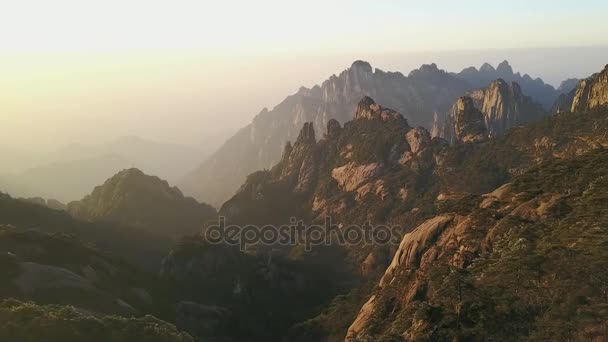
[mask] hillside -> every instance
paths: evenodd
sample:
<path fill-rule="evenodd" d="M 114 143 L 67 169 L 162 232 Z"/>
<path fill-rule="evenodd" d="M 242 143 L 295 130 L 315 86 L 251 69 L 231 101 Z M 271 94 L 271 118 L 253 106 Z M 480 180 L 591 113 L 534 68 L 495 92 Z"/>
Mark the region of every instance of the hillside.
<path fill-rule="evenodd" d="M 150 293 L 151 277 L 124 262 L 96 250 L 71 236 L 59 233 L 51 234 L 33 230 L 20 230 L 10 226 L 0 226 L 0 254 L 3 275 L 0 286 L 3 298 L 14 298 L 26 301 L 34 301 L 40 304 L 52 304 L 71 305 L 90 312 L 108 314 L 133 315 L 156 310 L 154 301 Z"/>
<path fill-rule="evenodd" d="M 85 196 L 82 200 L 69 203 L 67 211 L 75 218 L 93 222 L 106 222 L 139 228 L 155 234 L 169 236 L 175 238 L 185 235 L 198 234 L 206 221 L 215 217 L 215 209 L 205 204 L 200 204 L 191 198 L 185 197 L 177 187 L 172 187 L 166 182 L 157 177 L 147 175 L 137 169 L 127 169 L 121 171 L 105 181 L 102 185 L 95 188 L 90 195 Z"/>
<path fill-rule="evenodd" d="M 42 305 L 12 300 L 4 300 L 0 305 L 0 339 L 7 341 L 22 341 L 26 342 L 49 341 L 78 342 L 86 341 L 97 342 L 129 342 L 133 341 L 150 342 L 195 342 L 193 338 L 186 333 L 180 332 L 172 325 L 150 316 L 138 318 L 128 318 L 110 315 L 99 317 L 77 310 L 70 306 Z"/>
<path fill-rule="evenodd" d="M 137 228 L 108 223 L 97 223 L 85 222 L 73 219 L 68 213 L 62 210 L 56 210 L 23 200 L 15 199 L 8 195 L 0 193 L 0 224 L 9 225 L 20 231 L 29 230 L 35 230 L 45 233 L 60 233 L 75 236 L 86 243 L 94 246 L 98 249 L 126 259 L 132 264 L 136 265 L 148 271 L 156 272 L 163 256 L 167 253 L 172 243 L 172 239 Z"/>
<path fill-rule="evenodd" d="M 483 339 L 504 340 L 606 340 L 607 301 L 605 280 L 608 238 L 608 207 L 606 201 L 608 154 L 607 149 L 597 149 L 570 159 L 550 162 L 516 177 L 493 192 L 468 200 L 470 209 L 456 212 L 448 210 L 426 221 L 404 237 L 390 265 L 371 296 L 349 329 L 346 341 L 430 339 L 436 341 Z"/>

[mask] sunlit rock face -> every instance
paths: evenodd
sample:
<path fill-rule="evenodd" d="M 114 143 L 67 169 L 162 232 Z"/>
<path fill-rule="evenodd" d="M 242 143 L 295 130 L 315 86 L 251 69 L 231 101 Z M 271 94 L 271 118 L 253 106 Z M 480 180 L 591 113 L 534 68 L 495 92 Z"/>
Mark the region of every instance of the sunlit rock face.
<path fill-rule="evenodd" d="M 608 104 L 608 64 L 600 73 L 595 74 L 589 78 L 580 81 L 573 92 L 572 103 L 570 109 L 573 112 L 577 112 L 589 110 Z"/>
<path fill-rule="evenodd" d="M 518 83 L 512 82 L 510 84 L 500 78 L 491 82 L 487 88 L 479 89 L 469 92 L 466 96 L 471 99 L 472 105 L 482 113 L 484 122 L 488 136 L 497 136 L 502 134 L 510 128 L 522 125 L 539 119 L 546 115 L 541 105 L 537 103 L 531 98 L 523 94 L 521 88 Z M 454 130 L 453 123 L 454 107 L 448 115 L 443 115 L 436 113 L 434 116 L 434 122 L 431 130 L 435 136 L 447 138 L 453 138 L 450 134 Z M 457 102 L 455 107 L 459 107 Z"/>

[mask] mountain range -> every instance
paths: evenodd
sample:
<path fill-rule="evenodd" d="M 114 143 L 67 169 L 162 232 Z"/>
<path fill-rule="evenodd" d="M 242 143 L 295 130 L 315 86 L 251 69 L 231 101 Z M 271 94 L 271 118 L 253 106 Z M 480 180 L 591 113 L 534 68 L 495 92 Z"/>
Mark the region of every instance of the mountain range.
<path fill-rule="evenodd" d="M 565 93 L 552 104 L 535 97 L 524 79 L 497 78 L 475 84 L 428 64 L 406 76 L 374 70 L 366 62 L 355 62 L 349 70 L 310 90 L 304 89 L 284 102 L 284 112 L 266 111 L 256 126 L 251 124 L 239 139 L 268 137 L 264 143 L 242 145 L 248 149 L 222 156 L 234 169 L 244 152 L 259 162 L 257 151 L 278 143 L 276 161 L 266 155 L 270 164 L 248 173 L 218 210 L 183 194 L 181 190 L 147 171 L 130 167 L 109 173 L 81 198 L 63 207 L 40 198 L 20 199 L 0 193 L 0 340 L 131 341 L 330 341 L 608 341 L 608 281 L 606 263 L 608 256 L 608 67 L 586 79 L 564 82 Z M 306 242 L 276 243 L 255 240 L 245 247 L 214 243 L 207 234 L 220 216 L 228 223 L 244 227 L 291 224 L 295 221 L 322 226 L 330 217 L 336 230 L 345 234 L 353 226 L 391 227 L 391 243 L 334 241 L 307 248 Z M 466 69 L 469 76 L 510 71 L 504 62 L 497 68 Z M 297 127 L 290 139 L 273 141 L 276 133 Z M 230 170 L 217 169 L 217 180 L 224 176 Z M 301 116 L 289 114 L 297 107 Z"/>
<path fill-rule="evenodd" d="M 350 68 L 310 89 L 302 88 L 272 109 L 264 109 L 253 119 L 252 123 L 242 129 L 229 139 L 208 159 L 182 179 L 178 184 L 186 193 L 202 201 L 219 206 L 235 192 L 248 174 L 256 170 L 269 168 L 280 159 L 282 146 L 288 141 L 294 141 L 303 122 L 311 122 L 317 132 L 322 131 L 329 120 L 334 119 L 342 124 L 348 120 L 362 96 L 370 96 L 378 102 L 403 114 L 411 125 L 432 129 L 434 116 L 444 117 L 458 98 L 471 90 L 488 87 L 490 83 L 500 78 L 509 84 L 515 81 L 519 86 L 520 92 L 538 101 L 547 112 L 560 94 L 556 89 L 540 80 L 514 73 L 508 62 L 504 61 L 496 69 L 485 63 L 479 70 L 473 67 L 465 69 L 459 73 L 449 73 L 440 69 L 434 64 L 423 65 L 406 76 L 398 72 L 387 72 L 374 68 L 367 62 L 355 61 Z M 573 82 L 566 82 L 560 91 L 569 92 Z"/>

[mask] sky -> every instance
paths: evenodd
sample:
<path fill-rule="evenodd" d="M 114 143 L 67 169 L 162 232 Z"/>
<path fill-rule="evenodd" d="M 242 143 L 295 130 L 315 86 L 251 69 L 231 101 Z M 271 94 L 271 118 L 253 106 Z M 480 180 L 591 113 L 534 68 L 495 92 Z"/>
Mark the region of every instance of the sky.
<path fill-rule="evenodd" d="M 608 63 L 608 21 L 604 19 L 608 9 L 607 1 L 558 2 L 545 0 L 496 2 L 482 1 L 387 1 L 337 0 L 183 1 L 125 0 L 119 1 L 21 0 L 0 2 L 0 143 L 35 148 L 57 146 L 74 142 L 96 143 L 127 135 L 136 135 L 155 140 L 194 145 L 219 144 L 229 135 L 247 123 L 264 107 L 271 107 L 301 86 L 311 86 L 346 68 L 356 59 L 364 59 L 385 70 L 408 72 L 423 63 L 436 62 L 442 67 L 454 71 L 487 61 L 495 64 L 507 58 L 516 70 L 538 76 L 555 85 L 566 77 L 584 77 Z"/>

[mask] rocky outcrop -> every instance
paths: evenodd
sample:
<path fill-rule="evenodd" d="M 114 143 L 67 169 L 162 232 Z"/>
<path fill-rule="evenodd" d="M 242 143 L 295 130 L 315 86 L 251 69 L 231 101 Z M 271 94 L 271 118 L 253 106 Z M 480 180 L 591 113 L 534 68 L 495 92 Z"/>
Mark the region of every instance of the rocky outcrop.
<path fill-rule="evenodd" d="M 384 276 L 380 280 L 379 286 L 382 287 L 389 284 L 393 281 L 397 269 L 401 267 L 405 268 L 420 267 L 422 253 L 428 248 L 430 244 L 435 242 L 438 236 L 455 217 L 448 215 L 434 217 L 425 222 L 404 237 L 394 256 L 393 260 L 385 272 Z"/>
<path fill-rule="evenodd" d="M 564 93 L 560 94 L 560 95 L 556 100 L 550 111 L 553 114 L 564 112 L 567 112 L 571 110 L 573 101 L 574 99 L 574 91 L 570 91 L 572 92 L 566 94 Z"/>
<path fill-rule="evenodd" d="M 292 147 L 289 143 L 285 147 L 282 159 L 279 163 L 273 170 L 273 172 L 279 174 L 279 179 L 288 183 L 290 187 L 294 188 L 296 192 L 306 192 L 311 191 L 315 180 L 317 168 L 317 158 L 315 154 L 315 149 L 316 141 L 314 128 L 312 123 L 305 123 L 296 141 Z"/>
<path fill-rule="evenodd" d="M 431 142 L 431 137 L 428 131 L 420 126 L 409 131 L 406 135 L 406 139 L 410 147 L 412 153 L 416 154 L 420 152 L 430 146 Z"/>
<path fill-rule="evenodd" d="M 327 125 L 327 129 L 326 136 L 330 139 L 335 137 L 339 135 L 342 129 L 341 125 L 340 124 L 337 120 L 333 119 L 332 119 L 328 121 Z"/>
<path fill-rule="evenodd" d="M 384 108 L 376 103 L 374 100 L 367 96 L 365 96 L 359 103 L 356 110 L 355 119 L 360 119 L 388 121 L 393 122 L 407 126 L 407 122 L 402 115 L 394 110 L 388 108 Z"/>
<path fill-rule="evenodd" d="M 464 340 L 474 339 L 480 333 L 498 340 L 522 340 L 533 334 L 551 336 L 552 332 L 537 326 L 538 322 L 552 321 L 556 327 L 565 320 L 553 315 L 550 310 L 557 310 L 568 301 L 567 296 L 537 296 L 538 289 L 556 288 L 565 282 L 573 281 L 578 285 L 568 290 L 583 294 L 585 286 L 593 286 L 587 277 L 599 266 L 603 268 L 604 249 L 591 247 L 596 240 L 606 238 L 606 232 L 601 231 L 587 238 L 583 232 L 605 219 L 588 216 L 589 208 L 605 211 L 606 206 L 599 201 L 582 211 L 577 211 L 576 204 L 603 192 L 597 185 L 607 182 L 596 167 L 607 168 L 608 153 L 601 148 L 568 161 L 555 161 L 541 166 L 539 170 L 522 176 L 472 201 L 470 197 L 458 200 L 468 204 L 469 209 L 440 215 L 426 221 L 404 236 L 392 262 L 368 301 L 364 304 L 348 330 L 345 341 L 375 341 L 397 336 L 399 340 L 441 340 L 457 331 Z M 518 319 L 518 327 L 530 327 L 515 332 L 492 327 L 499 321 L 512 325 L 512 317 L 506 318 L 494 310 L 498 306 L 507 310 L 537 307 L 550 308 L 546 311 L 528 311 Z M 599 342 L 605 334 L 603 323 L 592 320 L 583 320 L 578 322 L 580 332 L 568 331 L 577 340 L 587 336 L 595 336 Z M 564 278 L 558 276 L 581 268 L 579 263 L 570 261 L 579 253 L 585 255 L 587 275 Z M 597 309 L 588 304 L 605 297 L 598 290 L 589 301 L 572 304 L 579 310 L 597 313 Z M 482 313 L 492 315 L 492 320 L 478 328 L 477 319 Z M 567 182 L 573 172 L 577 172 L 577 182 Z M 595 163 L 595 167 L 586 167 L 591 160 Z M 545 177 L 549 174 L 553 176 L 549 182 Z"/>
<path fill-rule="evenodd" d="M 382 165 L 378 163 L 372 163 L 363 165 L 359 165 L 354 162 L 350 162 L 343 166 L 332 169 L 331 175 L 338 183 L 341 188 L 345 191 L 353 191 L 360 185 L 379 174 L 382 169 Z"/>
<path fill-rule="evenodd" d="M 510 128 L 536 120 L 545 115 L 543 108 L 529 97 L 523 95 L 522 91 L 518 83 L 513 82 L 510 84 L 501 79 L 491 82 L 487 89 L 474 91 L 470 95 L 474 100 L 477 107 L 481 110 L 484 115 L 484 119 L 490 135 L 495 136 L 503 133 Z"/>
<path fill-rule="evenodd" d="M 607 64 L 603 71 L 594 75 L 589 78 L 580 81 L 575 89 L 573 90 L 572 103 L 570 111 L 577 112 L 586 111 L 608 104 L 608 66 Z"/>
<path fill-rule="evenodd" d="M 544 116 L 545 112 L 540 104 L 535 103 L 530 97 L 524 95 L 520 87 L 517 83 L 513 82 L 509 84 L 502 79 L 498 79 L 491 82 L 487 88 L 473 90 L 466 95 L 473 100 L 473 105 L 483 113 L 484 122 L 490 136 L 495 136 L 503 134 L 508 129 L 533 121 L 537 120 Z M 432 131 L 439 136 L 445 137 L 449 137 L 449 131 L 452 130 L 453 121 L 448 122 L 439 115 L 435 114 L 434 122 Z"/>
<path fill-rule="evenodd" d="M 447 123 L 445 127 L 444 138 L 454 143 L 458 142 L 467 143 L 479 142 L 485 140 L 488 134 L 484 121 L 484 116 L 475 106 L 472 98 L 466 96 L 460 98 L 453 107 L 448 117 Z"/>

